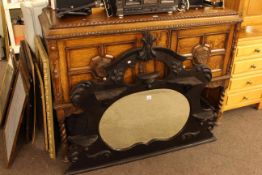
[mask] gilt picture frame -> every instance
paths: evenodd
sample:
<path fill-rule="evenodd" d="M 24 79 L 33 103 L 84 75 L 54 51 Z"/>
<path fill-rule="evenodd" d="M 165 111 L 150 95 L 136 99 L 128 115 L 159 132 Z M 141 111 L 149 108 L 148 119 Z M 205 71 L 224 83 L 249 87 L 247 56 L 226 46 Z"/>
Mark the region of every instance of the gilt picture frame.
<path fill-rule="evenodd" d="M 39 36 L 36 36 L 35 39 L 36 55 L 36 59 L 40 69 L 43 79 L 44 84 L 45 102 L 45 107 L 47 119 L 48 140 L 48 145 L 49 145 L 48 149 L 49 151 L 49 155 L 51 159 L 55 159 L 56 155 L 55 141 L 54 128 L 54 124 L 53 107 L 52 96 L 51 81 L 50 68 L 48 56 L 41 39 Z"/>
<path fill-rule="evenodd" d="M 48 140 L 48 136 L 47 119 L 46 108 L 45 93 L 44 84 L 41 73 L 39 67 L 37 63 L 35 63 L 36 79 L 36 94 L 37 98 L 36 99 L 38 104 L 37 108 L 37 112 L 39 116 L 41 112 L 43 130 L 44 136 L 44 150 L 47 151 L 49 150 Z"/>

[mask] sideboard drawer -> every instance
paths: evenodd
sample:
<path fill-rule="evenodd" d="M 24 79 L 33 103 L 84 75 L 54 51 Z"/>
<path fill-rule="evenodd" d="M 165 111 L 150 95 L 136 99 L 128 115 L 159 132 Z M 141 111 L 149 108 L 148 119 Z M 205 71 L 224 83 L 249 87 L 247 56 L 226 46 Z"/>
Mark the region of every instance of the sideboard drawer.
<path fill-rule="evenodd" d="M 262 85 L 262 74 L 258 75 L 252 76 L 241 78 L 234 78 L 230 80 L 229 90 L 240 90 L 245 88 L 249 88 L 257 86 Z"/>
<path fill-rule="evenodd" d="M 79 82 L 88 80 L 92 79 L 92 75 L 93 71 L 92 62 L 96 57 L 104 57 L 108 55 L 113 59 L 130 49 L 138 47 L 140 43 L 141 39 L 141 33 L 124 33 L 126 34 L 105 35 L 85 37 L 83 38 L 74 38 L 63 40 L 59 40 L 57 43 L 58 47 L 59 59 L 59 71 L 61 81 L 63 96 L 63 101 L 69 104 L 70 100 L 70 92 L 73 87 Z"/>
<path fill-rule="evenodd" d="M 245 57 L 250 56 L 262 55 L 262 44 L 258 44 L 256 45 L 240 46 L 239 46 L 237 50 L 237 55 L 235 56 L 239 57 L 243 57 L 241 56 Z"/>
<path fill-rule="evenodd" d="M 229 73 L 227 72 L 230 58 L 230 52 L 232 45 L 227 42 L 232 41 L 234 31 L 230 25 L 222 25 L 213 27 L 215 26 L 209 27 L 211 26 L 200 28 L 194 28 L 186 29 L 178 31 L 173 31 L 172 33 L 171 48 L 178 53 L 187 57 L 188 59 L 184 64 L 187 69 L 191 68 L 195 59 L 193 54 L 200 55 L 204 53 L 197 53 L 199 54 L 194 53 L 194 49 L 199 46 L 207 45 L 211 52 L 210 56 L 206 59 L 206 63 L 211 70 L 213 78 L 220 77 Z M 202 59 L 205 60 L 204 56 Z"/>
<path fill-rule="evenodd" d="M 236 62 L 233 69 L 233 74 L 245 73 L 258 71 L 261 70 L 262 70 L 262 58 L 257 58 L 259 59 L 254 59 L 242 61 Z"/>
<path fill-rule="evenodd" d="M 226 105 L 230 106 L 231 105 L 242 103 L 246 103 L 250 101 L 260 99 L 262 94 L 262 89 L 258 89 L 260 90 L 249 91 L 241 93 L 232 94 L 228 95 L 228 98 L 226 102 Z"/>

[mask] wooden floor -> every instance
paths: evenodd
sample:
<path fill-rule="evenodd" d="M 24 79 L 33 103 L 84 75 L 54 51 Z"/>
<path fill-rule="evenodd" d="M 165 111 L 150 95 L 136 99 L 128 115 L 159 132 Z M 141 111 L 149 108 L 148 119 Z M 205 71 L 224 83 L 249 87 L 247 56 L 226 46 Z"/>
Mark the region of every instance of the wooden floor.
<path fill-rule="evenodd" d="M 239 109 L 226 112 L 219 126 L 215 128 L 215 134 L 218 140 L 214 142 L 183 150 L 147 159 L 113 167 L 95 171 L 89 173 L 85 173 L 85 175 L 208 175 L 212 174 L 219 175 L 262 175 L 262 110 L 258 111 L 251 107 L 246 107 Z M 67 166 L 59 159 L 55 161 L 50 160 L 45 152 L 41 151 L 39 145 L 33 145 L 29 144 L 20 148 L 16 158 L 15 162 L 10 170 L 4 169 L 2 150 L 0 150 L 0 175 L 58 175 L 63 174 Z"/>

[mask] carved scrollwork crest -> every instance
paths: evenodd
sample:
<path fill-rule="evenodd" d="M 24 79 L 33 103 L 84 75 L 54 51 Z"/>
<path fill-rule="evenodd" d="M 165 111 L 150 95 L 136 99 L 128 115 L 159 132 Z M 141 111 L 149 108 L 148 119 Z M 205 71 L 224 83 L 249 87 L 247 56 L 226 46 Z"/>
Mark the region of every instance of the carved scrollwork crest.
<path fill-rule="evenodd" d="M 103 57 L 99 56 L 97 56 L 91 59 L 90 68 L 91 66 L 92 76 L 96 79 L 104 79 L 102 78 L 107 77 L 107 73 L 105 69 L 112 61 L 113 60 L 113 56 L 109 55 L 107 55 Z"/>
<path fill-rule="evenodd" d="M 143 60 L 147 60 L 152 58 L 156 56 L 156 53 L 153 48 L 153 44 L 156 40 L 157 39 L 153 37 L 153 35 L 148 32 L 144 32 L 142 42 L 143 42 L 143 46 L 140 52 L 139 53 L 139 59 Z"/>
<path fill-rule="evenodd" d="M 207 44 L 201 45 L 200 44 L 196 46 L 193 49 L 192 56 L 193 54 L 193 64 L 197 65 L 200 64 L 206 65 L 211 54 L 211 49 L 210 45 Z"/>

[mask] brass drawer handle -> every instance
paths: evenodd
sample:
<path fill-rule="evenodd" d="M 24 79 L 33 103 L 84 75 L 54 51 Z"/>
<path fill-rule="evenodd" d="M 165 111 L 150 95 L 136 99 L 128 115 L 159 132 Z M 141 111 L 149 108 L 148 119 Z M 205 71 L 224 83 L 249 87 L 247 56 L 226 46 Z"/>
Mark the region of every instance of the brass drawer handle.
<path fill-rule="evenodd" d="M 249 98 L 245 96 L 241 99 L 244 100 L 249 100 Z"/>
<path fill-rule="evenodd" d="M 253 65 L 250 66 L 250 68 L 255 69 L 257 68 L 257 66 L 253 64 Z"/>
<path fill-rule="evenodd" d="M 246 84 L 248 85 L 252 85 L 254 83 L 250 81 L 247 81 Z"/>
<path fill-rule="evenodd" d="M 262 51 L 259 49 L 255 49 L 254 52 L 256 53 L 260 53 Z"/>

